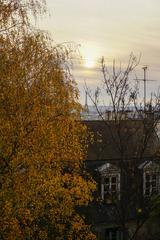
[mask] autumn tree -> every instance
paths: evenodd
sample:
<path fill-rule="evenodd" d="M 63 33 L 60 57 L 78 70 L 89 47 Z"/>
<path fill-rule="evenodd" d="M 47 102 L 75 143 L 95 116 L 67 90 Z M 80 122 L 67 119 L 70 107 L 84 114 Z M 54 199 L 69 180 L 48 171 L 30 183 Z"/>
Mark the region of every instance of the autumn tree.
<path fill-rule="evenodd" d="M 28 12 L 33 12 L 36 17 L 38 12 L 44 10 L 40 1 L 29 0 L 27 1 L 5 0 L 7 1 L 0 1 L 0 24 L 1 28 L 0 43 L 0 143 L 0 227 L 0 239 L 94 239 L 94 235 L 90 231 L 90 226 L 86 225 L 84 217 L 79 214 L 77 210 L 80 206 L 88 205 L 92 198 L 91 194 L 95 188 L 94 182 L 88 175 L 84 177 L 84 171 L 82 167 L 85 156 L 86 148 L 86 129 L 80 122 L 80 106 L 78 102 L 78 90 L 69 70 L 68 60 L 71 49 L 64 45 L 52 46 L 51 40 L 42 32 L 33 29 L 29 21 Z"/>

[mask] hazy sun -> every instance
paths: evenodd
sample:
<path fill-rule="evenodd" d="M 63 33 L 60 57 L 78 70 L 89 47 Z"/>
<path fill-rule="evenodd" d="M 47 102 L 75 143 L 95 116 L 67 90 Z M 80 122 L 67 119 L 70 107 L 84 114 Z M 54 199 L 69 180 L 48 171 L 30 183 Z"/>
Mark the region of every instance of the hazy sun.
<path fill-rule="evenodd" d="M 90 46 L 87 44 L 85 45 L 83 45 L 82 49 L 81 47 L 81 52 L 83 60 L 83 66 L 86 68 L 94 68 L 97 64 L 96 60 L 98 55 L 97 52 L 96 47 L 91 45 Z"/>
<path fill-rule="evenodd" d="M 93 68 L 95 65 L 95 61 L 94 60 L 89 58 L 85 58 L 84 61 L 84 66 L 87 68 Z"/>

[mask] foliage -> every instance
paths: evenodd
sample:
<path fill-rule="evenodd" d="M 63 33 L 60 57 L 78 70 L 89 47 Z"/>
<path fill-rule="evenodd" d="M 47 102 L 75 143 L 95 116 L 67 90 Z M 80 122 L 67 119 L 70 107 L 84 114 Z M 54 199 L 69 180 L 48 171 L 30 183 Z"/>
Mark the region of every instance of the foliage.
<path fill-rule="evenodd" d="M 4 32 L 7 30 L 17 27 L 21 27 L 21 28 L 27 25 L 28 27 L 30 24 L 30 19 L 31 15 L 35 17 L 36 18 L 38 14 L 42 14 L 46 12 L 46 7 L 45 0 L 0 0 L 0 23 L 1 27 L 0 31 L 3 32 Z"/>
<path fill-rule="evenodd" d="M 0 186 L 1 190 L 0 195 L 0 227 L 0 239 L 94 239 L 94 235 L 90 231 L 90 227 L 86 225 L 84 217 L 77 213 L 76 207 L 87 205 L 92 199 L 91 194 L 95 187 L 94 183 L 90 177 L 83 178 L 82 165 L 86 150 L 86 129 L 79 121 L 80 106 L 77 101 L 78 99 L 78 93 L 76 85 L 69 71 L 67 61 L 69 50 L 64 46 L 59 45 L 53 48 L 47 36 L 40 32 L 36 31 L 25 31 L 18 27 L 14 28 L 10 21 L 17 21 L 18 17 L 24 20 L 22 26 L 27 26 L 29 6 L 34 13 L 37 13 L 40 6 L 38 1 L 1 1 L 0 16 L 3 21 L 1 24 L 2 33 L 0 37 L 0 49 L 1 53 L 0 62 L 0 161 Z M 16 3 L 21 7 L 17 10 L 9 8 Z M 5 7 L 7 7 L 7 11 L 5 14 Z M 12 25 L 12 29 L 8 28 Z"/>

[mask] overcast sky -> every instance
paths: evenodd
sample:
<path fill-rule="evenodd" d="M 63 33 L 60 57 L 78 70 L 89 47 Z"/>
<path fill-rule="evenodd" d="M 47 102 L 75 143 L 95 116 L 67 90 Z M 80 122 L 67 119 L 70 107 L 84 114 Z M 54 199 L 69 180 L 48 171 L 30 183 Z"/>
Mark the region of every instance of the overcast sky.
<path fill-rule="evenodd" d="M 109 65 L 114 58 L 118 61 L 126 62 L 131 52 L 138 56 L 141 52 L 142 55 L 140 64 L 137 70 L 138 77 L 142 78 L 143 74 L 141 69 L 143 65 L 148 65 L 148 78 L 156 79 L 156 80 L 160 79 L 160 0 L 47 0 L 47 5 L 51 16 L 43 18 L 40 22 L 40 26 L 41 28 L 49 31 L 53 38 L 57 43 L 69 41 L 72 41 L 78 44 L 81 44 L 80 51 L 84 59 L 84 63 L 79 67 L 75 66 L 74 74 L 75 78 L 79 85 L 80 91 L 82 92 L 84 81 L 85 80 L 89 86 L 94 87 L 101 78 L 101 73 L 97 69 L 99 65 L 98 61 L 103 55 Z M 156 82 L 148 83 L 147 89 L 149 95 L 151 91 L 156 91 L 160 81 L 154 81 Z M 83 103 L 84 99 L 84 95 L 81 92 L 81 102 Z"/>

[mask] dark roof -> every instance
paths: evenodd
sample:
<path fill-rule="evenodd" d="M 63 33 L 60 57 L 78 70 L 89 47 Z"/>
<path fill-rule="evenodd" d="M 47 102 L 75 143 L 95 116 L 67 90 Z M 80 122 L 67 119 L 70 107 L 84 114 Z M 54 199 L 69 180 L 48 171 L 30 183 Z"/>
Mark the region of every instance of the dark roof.
<path fill-rule="evenodd" d="M 104 121 L 95 120 L 91 121 L 82 121 L 87 127 L 90 132 L 92 132 L 94 140 L 93 143 L 89 143 L 88 151 L 87 156 L 87 160 L 104 161 L 108 160 L 109 161 L 117 161 L 117 159 L 122 159 L 122 156 L 125 160 L 129 160 L 135 158 L 140 158 L 144 157 L 149 158 L 154 156 L 157 149 L 159 143 L 158 138 L 155 132 L 149 125 L 146 128 L 146 122 L 144 125 L 144 122 L 139 120 L 122 120 L 117 124 L 115 124 L 115 121 Z"/>

